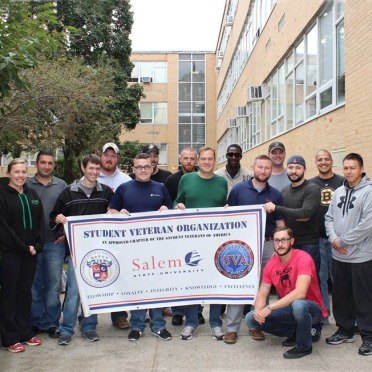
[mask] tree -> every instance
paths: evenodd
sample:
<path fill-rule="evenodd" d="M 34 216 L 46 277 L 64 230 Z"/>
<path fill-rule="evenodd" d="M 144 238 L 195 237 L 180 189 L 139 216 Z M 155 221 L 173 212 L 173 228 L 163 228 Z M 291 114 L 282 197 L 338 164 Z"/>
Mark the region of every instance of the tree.
<path fill-rule="evenodd" d="M 141 152 L 143 145 L 137 141 L 126 141 L 123 143 L 119 144 L 120 154 L 120 168 L 122 168 L 125 172 L 129 173 L 133 170 L 131 168 L 133 164 L 132 163 L 134 157 Z"/>
<path fill-rule="evenodd" d="M 55 8 L 52 2 L 36 3 L 33 4 L 29 1 L 21 0 L 2 0 L 0 6 L 0 116 L 6 111 L 6 103 L 3 99 L 10 94 L 11 86 L 14 85 L 19 89 L 25 89 L 28 85 L 27 81 L 22 74 L 23 70 L 33 68 L 37 65 L 38 58 L 42 55 L 51 55 L 57 51 L 62 44 L 59 42 L 62 40 L 64 29 L 60 27 L 58 31 L 50 32 L 48 27 L 56 26 L 58 22 L 54 9 Z"/>
<path fill-rule="evenodd" d="M 131 42 L 129 38 L 133 23 L 133 15 L 130 9 L 130 2 L 126 0 L 102 0 L 98 1 L 84 0 L 57 0 L 58 17 L 65 26 L 73 26 L 76 31 L 70 35 L 68 51 L 70 54 L 83 57 L 86 63 L 93 66 L 104 57 L 114 70 L 114 99 L 110 104 L 110 112 L 114 121 L 119 122 L 127 129 L 134 129 L 140 119 L 140 111 L 138 105 L 139 100 L 143 97 L 143 87 L 137 83 L 128 87 L 128 80 L 131 75 L 133 65 L 130 60 L 131 48 Z"/>
<path fill-rule="evenodd" d="M 21 151 L 30 151 L 43 148 L 62 148 L 64 155 L 65 162 L 63 178 L 69 183 L 80 175 L 76 173 L 78 161 L 84 154 L 98 152 L 103 143 L 110 141 L 117 141 L 121 130 L 121 124 L 113 121 L 108 111 L 109 103 L 113 100 L 114 92 L 112 78 L 112 69 L 109 65 L 98 63 L 95 68 L 82 64 L 80 58 L 61 59 L 53 61 L 44 60 L 36 69 L 27 71 L 26 76 L 30 84 L 29 90 L 14 90 L 11 99 L 12 111 L 0 121 L 0 130 L 8 136 L 13 136 L 12 146 L 4 141 L 5 137 L 1 135 L 0 147 L 16 155 Z"/>

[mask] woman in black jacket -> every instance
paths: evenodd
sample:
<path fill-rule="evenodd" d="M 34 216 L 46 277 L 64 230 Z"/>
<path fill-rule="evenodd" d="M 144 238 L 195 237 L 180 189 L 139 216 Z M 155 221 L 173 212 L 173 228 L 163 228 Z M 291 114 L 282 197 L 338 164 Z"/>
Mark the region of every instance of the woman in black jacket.
<path fill-rule="evenodd" d="M 7 173 L 9 177 L 9 183 L 0 186 L 0 283 L 0 331 L 2 339 L 2 346 L 12 352 L 20 352 L 25 350 L 23 343 L 32 346 L 36 346 L 42 343 L 40 339 L 34 336 L 31 326 L 31 304 L 32 300 L 31 289 L 36 267 L 36 256 L 43 248 L 43 212 L 41 202 L 36 192 L 25 184 L 27 179 L 27 166 L 24 160 L 16 159 L 9 163 Z"/>

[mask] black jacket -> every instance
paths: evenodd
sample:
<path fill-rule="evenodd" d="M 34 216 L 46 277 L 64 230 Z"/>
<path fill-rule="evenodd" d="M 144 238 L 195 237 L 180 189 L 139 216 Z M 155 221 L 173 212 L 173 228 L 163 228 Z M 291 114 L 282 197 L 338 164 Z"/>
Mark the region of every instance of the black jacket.
<path fill-rule="evenodd" d="M 55 219 L 58 214 L 62 214 L 67 217 L 72 216 L 87 215 L 102 214 L 106 213 L 110 201 L 113 195 L 111 188 L 98 182 L 96 187 L 92 192 L 89 198 L 88 198 L 83 190 L 79 188 L 79 181 L 76 181 L 65 188 L 60 194 L 50 215 L 50 230 L 57 231 L 63 226 L 60 224 L 56 224 Z"/>
<path fill-rule="evenodd" d="M 44 238 L 44 224 L 43 209 L 41 201 L 36 191 L 26 185 L 23 186 L 23 192 L 21 195 L 18 191 L 6 184 L 0 184 L 0 250 L 16 251 L 20 252 L 29 253 L 29 246 L 34 246 L 37 253 L 41 252 L 43 248 Z"/>

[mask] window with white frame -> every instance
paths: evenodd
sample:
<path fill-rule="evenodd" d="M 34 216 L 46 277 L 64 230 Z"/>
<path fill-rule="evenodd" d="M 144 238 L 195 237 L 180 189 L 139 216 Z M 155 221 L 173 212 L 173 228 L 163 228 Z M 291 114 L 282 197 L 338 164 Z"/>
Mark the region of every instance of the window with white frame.
<path fill-rule="evenodd" d="M 131 75 L 130 82 L 163 83 L 167 83 L 167 62 L 159 61 L 133 61 L 134 67 Z"/>
<path fill-rule="evenodd" d="M 140 122 L 142 124 L 151 124 L 160 125 L 167 124 L 167 103 L 142 102 L 140 102 L 139 105 L 141 113 L 141 117 Z"/>

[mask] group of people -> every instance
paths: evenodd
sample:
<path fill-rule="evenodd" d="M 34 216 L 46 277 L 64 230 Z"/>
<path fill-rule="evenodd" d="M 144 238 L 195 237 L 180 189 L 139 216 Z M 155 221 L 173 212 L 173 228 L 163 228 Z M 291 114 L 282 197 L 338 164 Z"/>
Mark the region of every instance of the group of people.
<path fill-rule="evenodd" d="M 18 158 L 8 164 L 9 183 L 0 187 L 0 330 L 3 347 L 12 352 L 25 351 L 25 345 L 40 345 L 43 341 L 36 336 L 44 331 L 62 347 L 70 344 L 78 319 L 81 332 L 88 341 L 98 341 L 97 315 L 84 316 L 79 310 L 80 299 L 71 256 L 65 238 L 63 226 L 69 216 L 98 214 L 133 213 L 175 209 L 263 205 L 267 215 L 262 255 L 260 285 L 254 306 L 248 309 L 242 305 L 210 304 L 209 322 L 213 339 L 236 344 L 244 313 L 250 336 L 257 341 L 265 340 L 264 332 L 287 338 L 281 344 L 291 348 L 282 355 L 289 359 L 299 358 L 312 353 L 312 343 L 320 340 L 322 326 L 329 323 L 330 306 L 328 292 L 328 279 L 333 281 L 332 310 L 339 330 L 325 340 L 330 345 L 352 342 L 357 324 L 363 342 L 358 354 L 372 356 L 372 290 L 369 284 L 372 277 L 372 251 L 370 247 L 372 236 L 372 210 L 371 183 L 364 172 L 362 156 L 351 152 L 343 160 L 344 177 L 334 174 L 332 155 L 326 150 L 319 150 L 314 158 L 319 174 L 310 180 L 305 179 L 306 161 L 301 155 L 290 155 L 285 169 L 286 150 L 282 142 L 272 142 L 267 153 L 256 157 L 250 171 L 241 166 L 242 150 L 238 144 L 229 145 L 226 154 L 226 165 L 215 172 L 216 158 L 215 149 L 208 147 L 183 149 L 179 158 L 180 170 L 173 174 L 158 167 L 160 149 L 154 144 L 145 145 L 133 161 L 132 173 L 126 175 L 118 169 L 119 149 L 115 143 L 105 143 L 99 156 L 92 154 L 85 156 L 81 164 L 82 178 L 69 185 L 52 174 L 55 166 L 53 153 L 48 150 L 39 151 L 36 161 L 36 174 L 28 180 L 26 163 Z M 205 322 L 200 304 L 172 307 L 172 325 L 177 326 L 185 325 L 179 337 L 183 340 L 192 339 L 199 325 Z M 127 339 L 137 342 L 144 333 L 147 319 L 147 310 L 133 310 L 129 321 L 125 311 L 111 313 L 112 324 L 121 329 L 131 328 Z M 150 333 L 163 341 L 171 340 L 162 309 L 149 309 Z M 61 273 L 67 256 L 67 289 L 62 318 L 60 296 Z M 226 311 L 226 334 L 222 328 L 221 314 Z M 276 290 L 279 299 L 269 301 L 272 287 Z"/>

